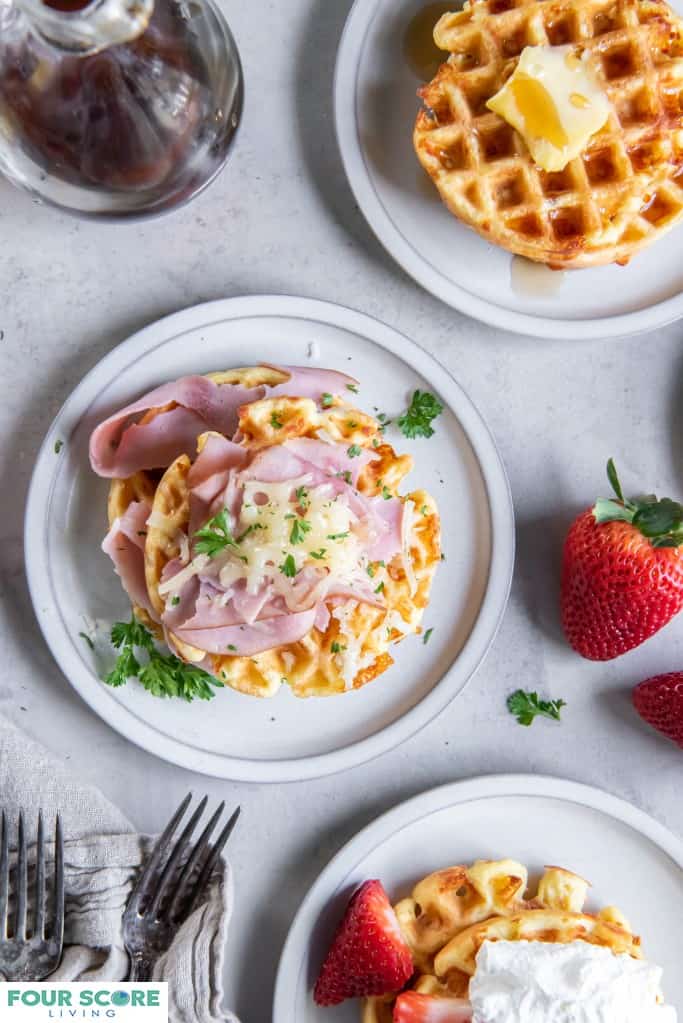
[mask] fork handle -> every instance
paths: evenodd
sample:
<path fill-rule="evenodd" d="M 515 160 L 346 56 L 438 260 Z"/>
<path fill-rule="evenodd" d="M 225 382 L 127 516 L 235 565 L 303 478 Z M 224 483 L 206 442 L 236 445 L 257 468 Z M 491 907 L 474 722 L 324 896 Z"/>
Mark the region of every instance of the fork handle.
<path fill-rule="evenodd" d="M 130 959 L 131 967 L 128 982 L 145 982 L 150 980 L 155 960 L 140 954 L 131 954 Z"/>

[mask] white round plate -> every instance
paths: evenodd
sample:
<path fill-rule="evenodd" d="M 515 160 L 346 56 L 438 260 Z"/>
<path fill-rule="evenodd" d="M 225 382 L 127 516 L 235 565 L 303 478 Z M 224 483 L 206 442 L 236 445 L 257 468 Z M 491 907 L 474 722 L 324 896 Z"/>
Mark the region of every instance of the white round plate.
<path fill-rule="evenodd" d="M 625 267 L 611 266 L 557 274 L 518 259 L 484 240 L 449 214 L 413 152 L 412 129 L 420 103 L 415 92 L 423 83 L 409 67 L 403 51 L 407 28 L 426 0 L 356 0 L 349 16 L 338 53 L 335 86 L 335 114 L 339 145 L 348 178 L 363 213 L 380 241 L 410 276 L 440 299 L 467 314 L 500 328 L 541 337 L 575 339 L 625 335 L 653 329 L 683 316 L 683 263 L 680 258 L 683 227 L 679 226 Z M 681 8 L 681 0 L 674 0 L 673 7 Z"/>
<path fill-rule="evenodd" d="M 393 901 L 408 895 L 417 881 L 436 869 L 480 859 L 513 858 L 528 866 L 533 881 L 547 863 L 565 866 L 592 882 L 588 907 L 618 906 L 642 937 L 645 956 L 663 967 L 666 1000 L 683 1010 L 683 975 L 680 970 L 680 923 L 683 912 L 683 843 L 655 820 L 623 801 L 593 787 L 548 777 L 503 775 L 459 782 L 429 791 L 400 805 L 364 829 L 337 854 L 312 886 L 292 925 L 280 961 L 274 1000 L 273 1023 L 359 1023 L 359 1003 L 350 1001 L 334 1009 L 315 1007 L 311 991 L 327 948 L 352 891 L 366 879 L 380 878 Z"/>
<path fill-rule="evenodd" d="M 104 720 L 135 743 L 165 759 L 206 774 L 256 782 L 300 780 L 348 768 L 392 748 L 422 727 L 454 698 L 482 660 L 496 632 L 506 604 L 513 564 L 513 512 L 505 471 L 486 425 L 460 388 L 434 359 L 389 327 L 351 310 L 311 300 L 273 296 L 230 299 L 187 310 L 148 327 L 115 349 L 86 376 L 60 411 L 38 456 L 28 500 L 25 532 L 27 573 L 35 611 L 53 655 L 77 691 Z M 285 688 L 272 700 L 261 700 L 226 689 L 219 691 L 210 705 L 152 698 L 135 682 L 113 690 L 98 680 L 114 660 L 107 636 L 112 623 L 130 613 L 120 583 L 99 546 L 105 529 L 108 483 L 90 472 L 87 449 L 90 432 L 100 420 L 158 384 L 182 376 L 262 361 L 338 368 L 360 379 L 359 405 L 393 415 L 403 409 L 415 387 L 440 394 L 445 407 L 432 438 L 408 442 L 392 427 L 386 436 L 416 456 L 410 486 L 424 486 L 439 499 L 443 520 L 443 541 L 447 564 L 438 572 L 424 627 L 435 629 L 428 644 L 413 636 L 396 649 L 396 666 L 363 690 L 325 699 L 298 700 Z M 95 652 L 78 634 L 97 623 Z"/>

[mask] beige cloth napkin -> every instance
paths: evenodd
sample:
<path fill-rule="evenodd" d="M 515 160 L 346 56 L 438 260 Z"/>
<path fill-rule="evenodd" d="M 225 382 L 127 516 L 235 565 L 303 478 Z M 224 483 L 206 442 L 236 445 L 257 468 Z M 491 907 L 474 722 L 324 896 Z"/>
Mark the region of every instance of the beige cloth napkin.
<path fill-rule="evenodd" d="M 19 808 L 23 809 L 30 834 L 41 808 L 49 831 L 57 810 L 61 813 L 65 833 L 66 913 L 64 958 L 52 980 L 98 981 L 124 981 L 128 972 L 128 959 L 123 946 L 121 930 L 122 916 L 136 871 L 148 852 L 152 840 L 134 833 L 130 822 L 96 789 L 81 784 L 63 764 L 10 723 L 0 717 L 0 806 L 15 823 Z M 205 903 L 190 916 L 179 931 L 170 949 L 155 967 L 154 980 L 169 981 L 169 1023 L 240 1023 L 234 1015 L 223 1008 L 222 976 L 223 959 L 233 902 L 232 872 L 226 862 L 220 863 Z"/>

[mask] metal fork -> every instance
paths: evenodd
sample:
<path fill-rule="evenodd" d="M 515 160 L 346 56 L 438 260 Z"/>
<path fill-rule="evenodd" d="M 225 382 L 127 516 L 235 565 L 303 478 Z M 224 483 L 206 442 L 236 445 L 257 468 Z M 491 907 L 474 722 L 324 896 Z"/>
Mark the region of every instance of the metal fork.
<path fill-rule="evenodd" d="M 212 846 L 210 838 L 225 808 L 223 801 L 207 824 L 191 851 L 185 856 L 191 837 L 208 803 L 208 796 L 203 797 L 173 846 L 172 839 L 192 799 L 190 792 L 183 801 L 158 840 L 131 893 L 123 918 L 123 934 L 125 947 L 131 962 L 130 981 L 148 981 L 155 962 L 169 947 L 178 929 L 197 906 L 208 885 L 221 853 L 239 817 L 240 807 L 235 810 Z"/>
<path fill-rule="evenodd" d="M 15 874 L 14 906 L 10 912 L 10 876 L 9 827 L 4 810 L 0 822 L 0 979 L 14 982 L 43 980 L 56 970 L 61 960 L 63 947 L 65 898 L 63 837 L 60 816 L 56 816 L 54 852 L 54 875 L 51 898 L 46 889 L 46 860 L 42 812 L 38 818 L 35 872 L 35 879 L 31 887 L 32 901 L 29 892 L 27 846 L 23 812 L 19 814 L 17 836 L 17 856 Z"/>

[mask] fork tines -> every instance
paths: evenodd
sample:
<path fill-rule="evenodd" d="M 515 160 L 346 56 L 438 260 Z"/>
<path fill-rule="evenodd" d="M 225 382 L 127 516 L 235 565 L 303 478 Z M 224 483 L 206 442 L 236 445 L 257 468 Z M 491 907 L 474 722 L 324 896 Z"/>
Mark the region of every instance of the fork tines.
<path fill-rule="evenodd" d="M 211 838 L 225 809 L 225 802 L 221 803 L 206 825 L 191 849 L 190 841 L 208 803 L 208 795 L 202 798 L 177 839 L 172 842 L 193 797 L 189 792 L 159 838 L 133 889 L 127 907 L 126 914 L 178 923 L 185 919 L 199 903 L 208 885 L 221 853 L 231 834 L 240 814 L 238 806 L 212 844 Z"/>
<path fill-rule="evenodd" d="M 41 980 L 55 969 L 61 957 L 64 927 L 64 853 L 61 821 L 58 814 L 55 825 L 53 875 L 49 887 L 47 883 L 45 836 L 42 812 L 38 816 L 34 876 L 30 884 L 26 829 L 23 811 L 19 814 L 16 838 L 16 862 L 12 869 L 10 850 L 10 828 L 5 811 L 0 815 L 0 972 L 9 979 L 19 979 L 9 974 L 27 971 L 27 979 Z M 14 878 L 13 897 L 11 887 L 11 874 Z M 35 956 L 35 965 L 31 965 L 31 955 Z"/>

